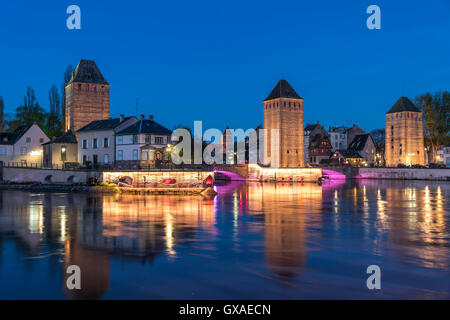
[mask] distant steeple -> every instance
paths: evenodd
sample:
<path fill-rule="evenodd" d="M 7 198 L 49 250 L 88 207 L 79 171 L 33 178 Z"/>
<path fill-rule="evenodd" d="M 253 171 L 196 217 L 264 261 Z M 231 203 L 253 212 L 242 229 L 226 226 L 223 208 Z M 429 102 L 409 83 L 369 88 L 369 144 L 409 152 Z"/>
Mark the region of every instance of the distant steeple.
<path fill-rule="evenodd" d="M 88 83 L 97 84 L 108 85 L 108 83 L 104 78 L 102 74 L 94 61 L 90 60 L 85 60 L 81 59 L 72 75 L 72 77 L 69 84 L 74 82 L 81 83 Z"/>
<path fill-rule="evenodd" d="M 286 80 L 282 79 L 277 83 L 277 84 L 270 94 L 264 101 L 276 99 L 281 98 L 302 99 L 290 85 Z"/>

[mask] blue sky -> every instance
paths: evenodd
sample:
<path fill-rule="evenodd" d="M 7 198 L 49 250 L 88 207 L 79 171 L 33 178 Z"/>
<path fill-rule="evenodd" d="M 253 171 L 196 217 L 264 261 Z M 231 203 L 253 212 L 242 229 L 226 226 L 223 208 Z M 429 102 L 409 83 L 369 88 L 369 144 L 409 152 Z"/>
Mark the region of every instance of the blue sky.
<path fill-rule="evenodd" d="M 111 115 L 116 116 L 122 113 L 131 115 L 136 113 L 135 102 L 139 98 L 139 114 L 154 114 L 157 121 L 171 129 L 178 124 L 192 126 L 193 120 L 204 120 L 204 127 L 255 127 L 263 121 L 262 102 L 281 77 L 287 80 L 305 100 L 305 123 L 319 121 L 325 125 L 350 125 L 354 123 L 367 130 L 384 126 L 384 114 L 400 96 L 414 97 L 427 91 L 448 90 L 450 82 L 450 0 L 411 1 L 298 1 L 133 1 L 28 1 L 14 0 L 0 3 L 0 95 L 4 96 L 7 110 L 10 114 L 22 101 L 27 86 L 34 87 L 42 107 L 48 107 L 48 91 L 53 83 L 60 87 L 64 70 L 69 63 L 75 65 L 82 58 L 95 60 L 111 87 Z M 72 3 L 81 7 L 82 30 L 71 31 L 66 28 L 66 9 Z M 382 30 L 368 30 L 366 26 L 366 7 L 375 3 L 381 8 Z"/>

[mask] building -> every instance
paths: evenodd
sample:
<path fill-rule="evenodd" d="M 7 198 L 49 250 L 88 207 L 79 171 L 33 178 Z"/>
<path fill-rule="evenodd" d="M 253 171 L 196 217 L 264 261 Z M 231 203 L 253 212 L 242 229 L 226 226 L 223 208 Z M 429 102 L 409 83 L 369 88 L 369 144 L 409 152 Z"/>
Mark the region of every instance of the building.
<path fill-rule="evenodd" d="M 172 131 L 154 121 L 152 114 L 146 120 L 142 114 L 140 120 L 129 126 L 119 131 L 115 134 L 116 148 L 116 166 L 126 168 L 154 167 L 163 162 L 169 160 L 167 156 L 170 150 L 166 149 L 170 147 Z"/>
<path fill-rule="evenodd" d="M 329 129 L 328 134 L 330 138 L 330 142 L 332 146 L 332 151 L 347 149 L 348 145 L 347 136 L 347 132 L 349 128 L 342 126 L 338 127 L 329 127 Z"/>
<path fill-rule="evenodd" d="M 104 120 L 95 120 L 81 128 L 76 133 L 78 137 L 78 162 L 84 165 L 90 163 L 94 165 L 113 165 L 115 162 L 115 133 L 132 125 L 139 120 L 135 117 L 125 117 L 121 114 L 120 118 L 115 118 Z"/>
<path fill-rule="evenodd" d="M 311 158 L 309 154 L 309 150 L 310 142 L 312 139 L 318 135 L 322 136 L 326 136 L 328 135 L 326 131 L 322 125 L 320 125 L 319 121 L 315 124 L 307 124 L 304 130 L 304 142 L 305 158 L 306 162 L 311 163 Z"/>
<path fill-rule="evenodd" d="M 88 60 L 81 60 L 72 75 L 71 79 L 65 88 L 66 107 L 65 114 L 65 130 L 68 131 L 70 129 L 76 132 L 81 128 L 96 120 L 106 120 L 110 118 L 110 86 L 101 73 L 94 61 Z"/>
<path fill-rule="evenodd" d="M 0 132 L 0 162 L 4 164 L 13 163 L 16 165 L 28 165 L 33 164 L 41 166 L 42 165 L 43 157 L 42 144 L 47 142 L 50 140 L 36 123 L 33 124 L 22 126 L 18 128 L 13 132 Z"/>
<path fill-rule="evenodd" d="M 78 148 L 77 139 L 75 135 L 72 130 L 68 130 L 64 135 L 58 137 L 54 137 L 49 141 L 42 145 L 43 149 L 43 166 L 45 167 L 54 168 L 52 167 L 61 168 L 65 167 L 68 165 L 78 164 Z"/>
<path fill-rule="evenodd" d="M 401 97 L 385 115 L 386 128 L 385 131 L 386 137 L 385 150 L 386 166 L 397 166 L 398 164 L 411 165 L 417 164 L 424 165 L 424 147 L 423 124 L 423 119 L 421 110 L 417 107 L 406 97 Z"/>
<path fill-rule="evenodd" d="M 450 167 L 450 143 L 444 147 L 443 158 L 443 163 L 448 167 Z"/>
<path fill-rule="evenodd" d="M 349 151 L 354 151 L 359 153 L 368 165 L 376 165 L 376 148 L 372 138 L 369 134 L 361 134 L 355 136 L 353 140 L 350 144 L 348 148 Z"/>
<path fill-rule="evenodd" d="M 352 125 L 354 126 L 347 128 L 346 127 L 347 141 L 347 150 L 348 148 L 348 147 L 351 143 L 354 140 L 355 136 L 365 134 L 365 131 L 360 128 L 354 124 Z"/>
<path fill-rule="evenodd" d="M 353 166 L 361 166 L 365 164 L 364 158 L 360 155 L 360 153 L 354 150 L 350 150 L 342 149 L 343 150 L 338 150 L 334 151 L 330 158 L 330 162 L 334 165 L 343 165 L 345 164 Z"/>
<path fill-rule="evenodd" d="M 311 139 L 309 146 L 309 155 L 310 159 L 309 163 L 317 165 L 324 161 L 328 161 L 332 152 L 332 147 L 328 135 L 316 134 Z"/>
<path fill-rule="evenodd" d="M 267 98 L 263 101 L 264 113 L 264 128 L 268 130 L 267 141 L 267 150 L 265 150 L 266 160 L 266 164 L 270 158 L 270 165 L 281 167 L 305 167 L 304 142 L 304 101 L 289 84 L 286 80 L 280 80 Z M 272 129 L 279 130 L 279 134 L 274 146 L 272 153 Z"/>
<path fill-rule="evenodd" d="M 234 135 L 231 132 L 228 126 L 227 125 L 223 132 L 221 138 L 222 149 L 223 155 L 223 162 L 227 164 L 234 164 L 236 163 L 236 159 L 235 152 L 237 152 L 237 150 L 234 139 Z M 229 149 L 227 148 L 227 144 L 231 144 L 233 148 Z"/>

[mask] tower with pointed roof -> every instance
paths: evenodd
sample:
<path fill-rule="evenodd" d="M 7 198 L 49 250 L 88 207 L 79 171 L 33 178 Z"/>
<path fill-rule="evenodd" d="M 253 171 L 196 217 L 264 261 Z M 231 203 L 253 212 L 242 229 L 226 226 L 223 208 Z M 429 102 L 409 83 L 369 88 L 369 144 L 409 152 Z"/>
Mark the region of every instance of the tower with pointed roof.
<path fill-rule="evenodd" d="M 71 79 L 65 88 L 66 108 L 65 129 L 76 131 L 95 120 L 105 120 L 110 118 L 110 86 L 101 73 L 95 62 L 91 60 L 80 60 L 73 74 Z"/>
<path fill-rule="evenodd" d="M 270 158 L 275 159 L 279 167 L 284 168 L 305 167 L 304 140 L 304 101 L 289 84 L 286 80 L 280 80 L 267 98 L 263 101 L 264 113 L 264 129 L 268 130 L 266 155 Z M 279 129 L 278 138 L 275 142 L 277 146 L 272 147 L 271 129 Z M 271 155 L 273 149 L 277 154 Z"/>
<path fill-rule="evenodd" d="M 386 166 L 397 166 L 398 164 L 411 165 L 417 164 L 424 165 L 424 146 L 423 123 L 422 111 L 417 107 L 406 97 L 401 97 L 385 115 L 385 121 L 386 125 L 385 132 L 385 152 Z"/>

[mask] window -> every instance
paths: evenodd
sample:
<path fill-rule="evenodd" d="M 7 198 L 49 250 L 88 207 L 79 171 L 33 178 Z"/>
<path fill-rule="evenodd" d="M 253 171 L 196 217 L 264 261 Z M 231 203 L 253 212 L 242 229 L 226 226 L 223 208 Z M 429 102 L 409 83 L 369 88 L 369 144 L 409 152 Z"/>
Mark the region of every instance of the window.
<path fill-rule="evenodd" d="M 110 155 L 106 154 L 104 156 L 104 162 L 105 164 L 109 164 L 109 156 Z"/>
<path fill-rule="evenodd" d="M 43 143 L 44 141 L 43 137 L 42 139 L 41 137 L 39 140 L 40 143 Z"/>
<path fill-rule="evenodd" d="M 118 160 L 123 160 L 123 150 L 119 150 L 118 153 Z"/>
<path fill-rule="evenodd" d="M 31 138 L 29 137 L 26 138 L 26 143 L 31 143 Z"/>
<path fill-rule="evenodd" d="M 0 155 L 6 155 L 6 148 L 4 147 L 0 147 Z"/>
<path fill-rule="evenodd" d="M 139 150 L 135 149 L 133 151 L 133 160 L 138 160 L 138 151 Z"/>
<path fill-rule="evenodd" d="M 142 154 L 142 160 L 148 160 L 148 151 L 143 151 Z"/>
<path fill-rule="evenodd" d="M 87 155 L 83 155 L 83 161 L 82 161 L 84 165 L 88 160 Z"/>
<path fill-rule="evenodd" d="M 64 146 L 61 146 L 61 161 L 66 161 L 67 151 L 66 146 L 62 145 Z"/>
<path fill-rule="evenodd" d="M 103 144 L 104 148 L 108 148 L 109 146 L 109 138 L 104 138 L 104 140 Z"/>
<path fill-rule="evenodd" d="M 85 139 L 84 138 L 82 145 L 82 149 L 87 149 L 88 147 L 88 141 Z"/>
<path fill-rule="evenodd" d="M 151 142 L 151 136 L 150 135 L 146 135 L 145 138 L 145 143 L 148 144 Z"/>
<path fill-rule="evenodd" d="M 133 135 L 133 144 L 138 144 L 139 142 L 139 135 Z"/>
<path fill-rule="evenodd" d="M 98 145 L 97 142 L 97 138 L 94 138 L 93 141 L 93 148 L 96 149 Z"/>
<path fill-rule="evenodd" d="M 98 162 L 98 155 L 93 155 L 93 163 L 95 166 Z"/>
<path fill-rule="evenodd" d="M 118 136 L 117 143 L 119 144 L 123 144 L 123 136 Z"/>
<path fill-rule="evenodd" d="M 20 151 L 21 149 L 21 155 L 25 155 L 27 152 L 27 148 L 25 147 L 21 147 Z"/>
<path fill-rule="evenodd" d="M 164 143 L 163 141 L 163 137 L 155 137 L 155 144 L 159 144 L 160 145 Z"/>

